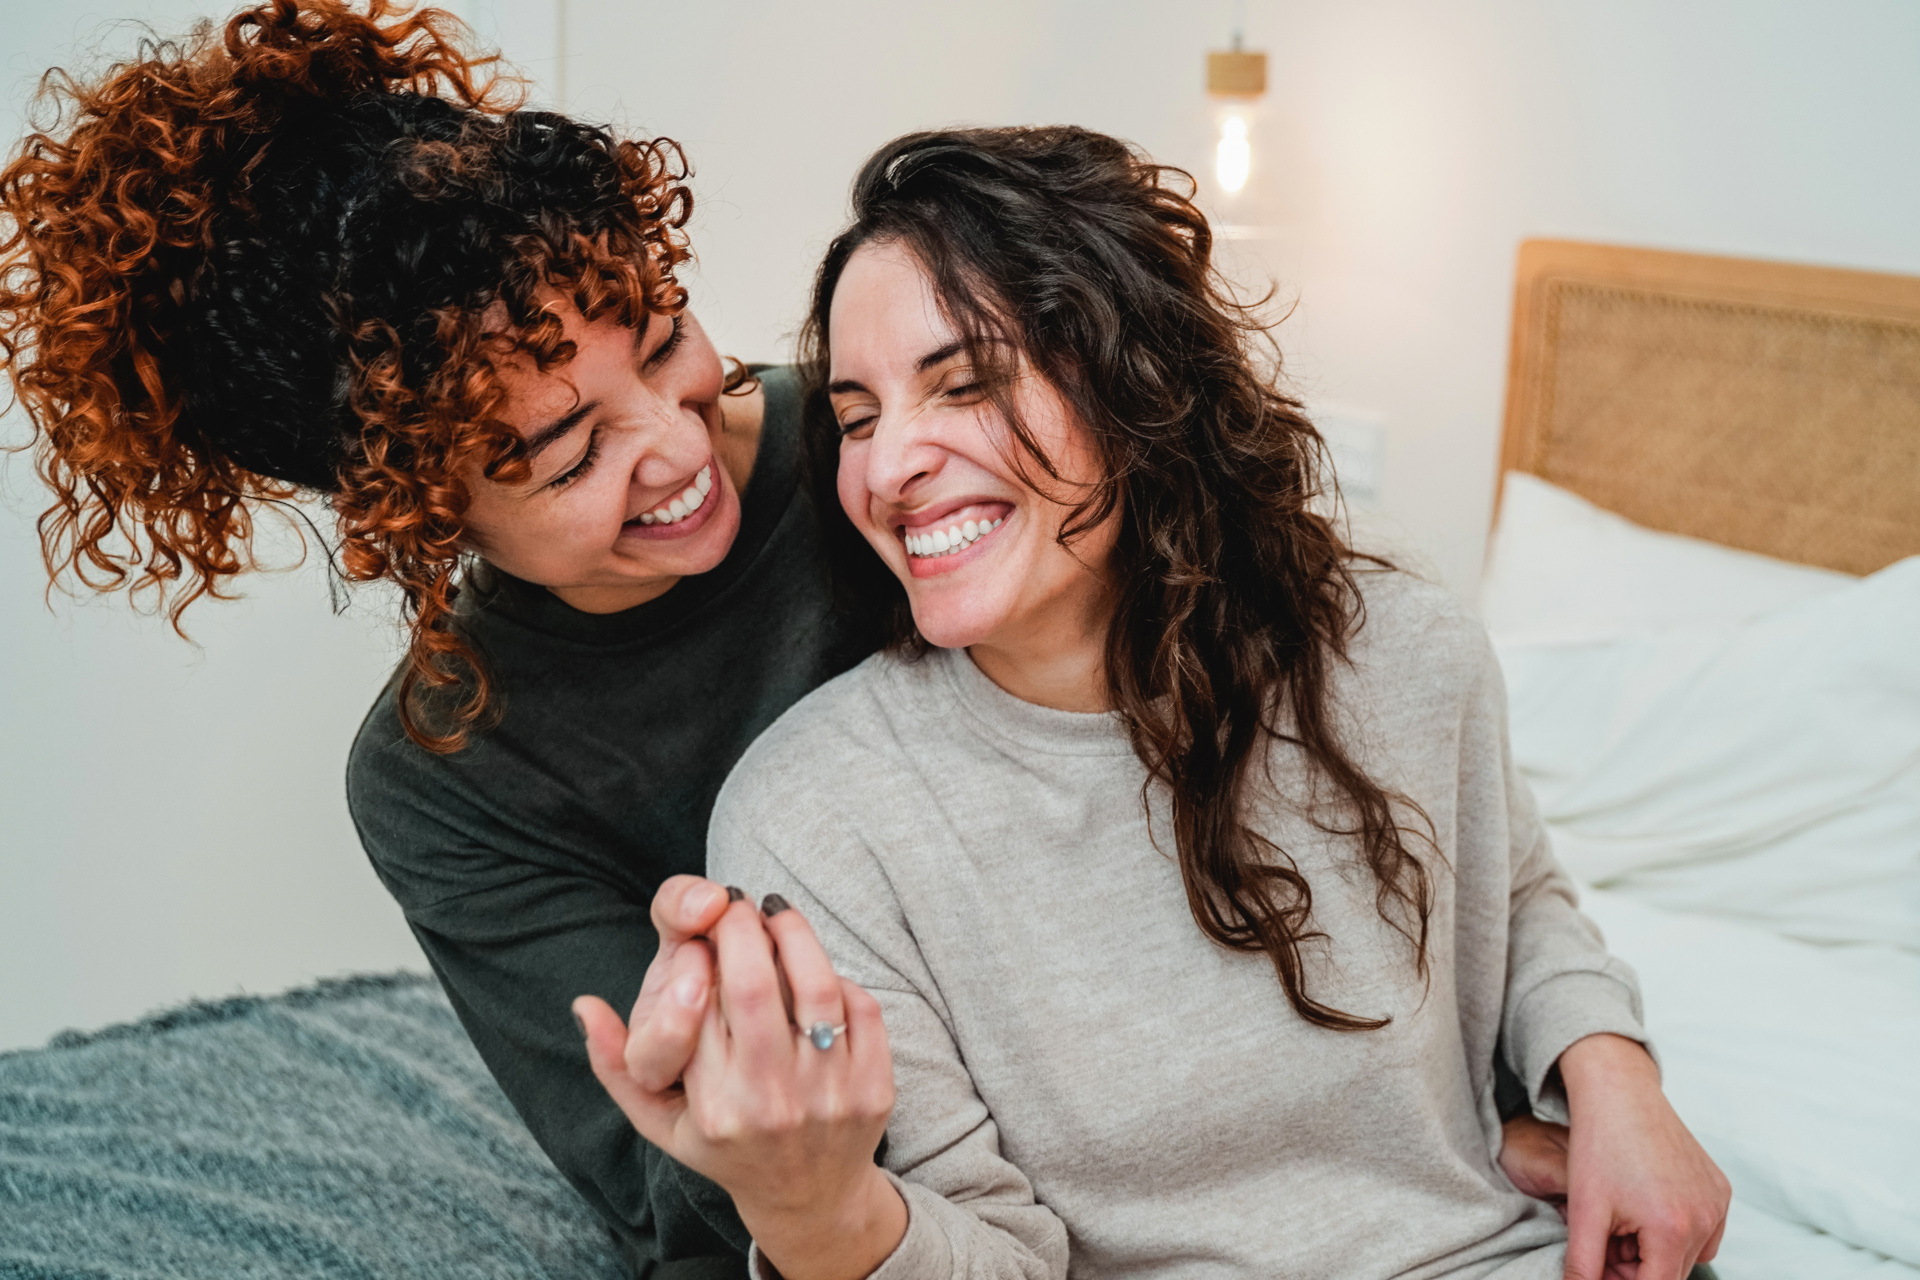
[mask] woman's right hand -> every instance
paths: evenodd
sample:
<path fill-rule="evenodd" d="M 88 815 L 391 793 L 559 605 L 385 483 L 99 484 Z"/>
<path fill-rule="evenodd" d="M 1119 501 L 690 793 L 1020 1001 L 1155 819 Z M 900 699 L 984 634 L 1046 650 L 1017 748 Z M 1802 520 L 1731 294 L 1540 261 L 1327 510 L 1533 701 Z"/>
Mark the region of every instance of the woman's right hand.
<path fill-rule="evenodd" d="M 656 1094 L 676 1090 L 697 1046 L 710 995 L 713 974 L 712 955 L 706 936 L 718 923 L 730 900 L 726 887 L 692 875 L 676 875 L 664 882 L 656 893 L 649 909 L 659 943 L 632 1009 L 625 1053 L 627 1074 L 642 1091 Z M 579 1017 L 582 1008 L 577 1000 L 574 1013 Z"/>
<path fill-rule="evenodd" d="M 732 902 L 709 933 L 718 975 L 681 1088 L 637 1076 L 630 1064 L 655 1062 L 644 1027 L 637 1015 L 632 1034 L 606 1002 L 588 996 L 576 1001 L 594 1073 L 644 1138 L 728 1190 L 761 1251 L 787 1280 L 859 1280 L 886 1259 L 906 1233 L 907 1207 L 873 1159 L 894 1101 L 891 1060 L 879 1005 L 866 991 L 837 976 L 807 921 L 778 898 L 769 898 L 765 915 L 746 900 Z M 821 1023 L 840 1030 L 827 1050 L 817 1049 L 801 1030 Z M 666 990 L 679 992 L 679 979 L 699 975 L 698 961 L 677 958 Z M 792 997 L 791 1017 L 782 988 L 783 974 Z"/>

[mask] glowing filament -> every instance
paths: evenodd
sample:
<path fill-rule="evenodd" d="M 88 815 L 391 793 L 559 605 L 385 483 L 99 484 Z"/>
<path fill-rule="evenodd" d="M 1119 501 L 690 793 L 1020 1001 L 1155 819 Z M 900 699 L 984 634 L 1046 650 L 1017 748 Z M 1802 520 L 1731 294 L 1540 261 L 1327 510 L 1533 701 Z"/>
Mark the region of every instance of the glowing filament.
<path fill-rule="evenodd" d="M 1227 116 L 1221 121 L 1220 138 L 1216 150 L 1216 177 L 1221 188 L 1229 194 L 1238 194 L 1244 187 L 1249 177 L 1251 156 L 1247 123 L 1237 116 Z"/>

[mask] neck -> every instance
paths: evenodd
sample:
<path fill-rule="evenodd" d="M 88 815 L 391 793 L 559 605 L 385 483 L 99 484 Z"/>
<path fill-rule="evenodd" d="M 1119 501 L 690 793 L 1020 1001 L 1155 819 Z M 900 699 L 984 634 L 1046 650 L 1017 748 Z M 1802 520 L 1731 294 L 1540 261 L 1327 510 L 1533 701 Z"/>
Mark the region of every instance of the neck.
<path fill-rule="evenodd" d="M 549 587 L 553 594 L 572 608 L 588 614 L 610 614 L 637 607 L 663 595 L 682 579 L 679 575 L 610 586 Z"/>
<path fill-rule="evenodd" d="M 1079 616 L 1002 639 L 998 637 L 969 646 L 967 652 L 981 672 L 1005 691 L 1024 701 L 1059 710 L 1078 712 L 1103 712 L 1111 709 L 1105 666 L 1105 643 L 1112 616 L 1109 608 L 1088 609 Z"/>

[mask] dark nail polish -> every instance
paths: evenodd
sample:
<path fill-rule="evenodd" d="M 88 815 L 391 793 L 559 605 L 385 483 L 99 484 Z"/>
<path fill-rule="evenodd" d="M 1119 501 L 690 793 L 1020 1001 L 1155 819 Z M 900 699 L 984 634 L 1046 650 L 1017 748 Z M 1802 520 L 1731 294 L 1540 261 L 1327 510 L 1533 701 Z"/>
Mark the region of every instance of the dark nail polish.
<path fill-rule="evenodd" d="M 746 896 L 742 890 L 736 887 L 731 886 L 727 886 L 727 890 L 728 898 L 730 903 L 744 901 Z"/>
<path fill-rule="evenodd" d="M 583 1018 L 575 1011 L 570 1010 L 573 1019 L 583 1039 L 587 1037 L 587 1029 Z"/>
<path fill-rule="evenodd" d="M 781 895 L 774 893 L 766 895 L 761 908 L 764 916 L 772 917 L 790 909 L 791 904 Z"/>

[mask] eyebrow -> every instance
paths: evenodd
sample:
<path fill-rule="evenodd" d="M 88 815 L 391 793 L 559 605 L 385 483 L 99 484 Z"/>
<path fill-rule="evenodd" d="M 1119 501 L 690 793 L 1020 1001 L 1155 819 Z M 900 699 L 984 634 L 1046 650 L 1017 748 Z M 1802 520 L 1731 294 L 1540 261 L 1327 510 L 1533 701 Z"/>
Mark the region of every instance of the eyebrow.
<path fill-rule="evenodd" d="M 916 372 L 924 372 L 963 352 L 965 348 L 965 342 L 956 340 L 919 357 L 915 365 Z M 871 394 L 867 387 L 856 380 L 840 380 L 828 384 L 829 395 L 855 392 L 865 392 Z"/>
<path fill-rule="evenodd" d="M 924 372 L 940 364 L 963 351 L 965 346 L 964 342 L 956 340 L 921 357 L 916 363 L 916 372 Z"/>
<path fill-rule="evenodd" d="M 592 413 L 600 408 L 601 402 L 596 399 L 581 404 L 567 414 L 549 424 L 525 439 L 526 456 L 531 460 L 538 457 L 541 452 L 570 432 Z"/>

